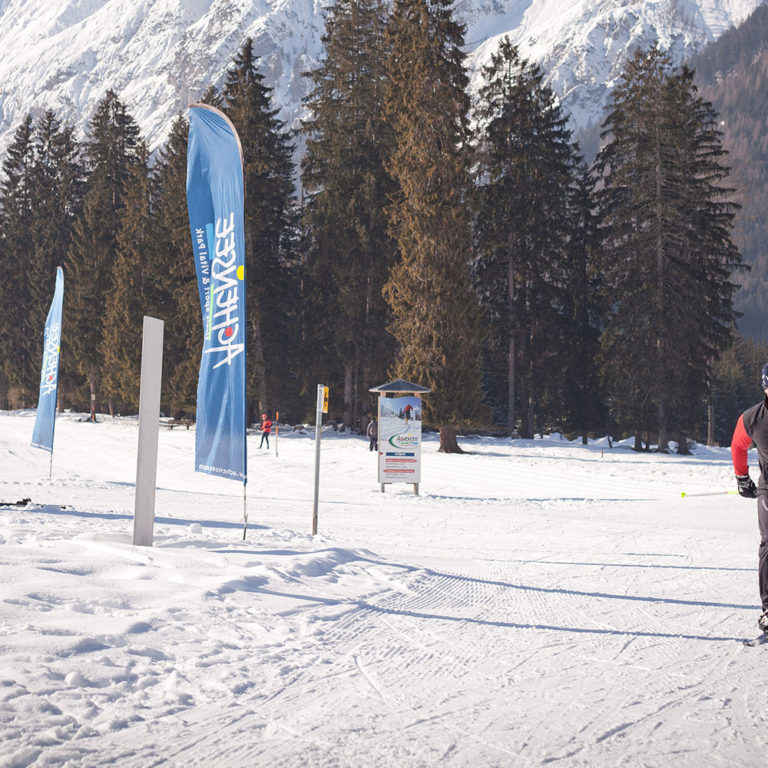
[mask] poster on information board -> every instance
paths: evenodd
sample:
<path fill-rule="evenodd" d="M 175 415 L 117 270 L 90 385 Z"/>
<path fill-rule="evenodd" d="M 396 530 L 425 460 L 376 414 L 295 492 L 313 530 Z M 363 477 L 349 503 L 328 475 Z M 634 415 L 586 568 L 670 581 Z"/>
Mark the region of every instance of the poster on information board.
<path fill-rule="evenodd" d="M 410 394 L 397 397 L 379 397 L 378 414 L 378 424 L 379 466 L 378 479 L 380 483 L 420 483 L 421 465 L 422 413 L 422 398 L 416 395 Z"/>

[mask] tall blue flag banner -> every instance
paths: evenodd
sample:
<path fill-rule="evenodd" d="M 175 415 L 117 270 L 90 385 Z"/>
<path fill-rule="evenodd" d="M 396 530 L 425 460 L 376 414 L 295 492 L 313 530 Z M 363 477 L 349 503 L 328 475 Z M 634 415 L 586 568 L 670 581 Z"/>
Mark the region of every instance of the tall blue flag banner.
<path fill-rule="evenodd" d="M 37 411 L 32 439 L 32 446 L 45 450 L 52 454 L 56 411 L 61 335 L 64 282 L 62 267 L 57 267 L 54 296 L 46 320 L 44 334 L 44 345 Z"/>
<path fill-rule="evenodd" d="M 195 470 L 246 482 L 246 344 L 244 197 L 241 145 L 233 125 L 223 113 L 207 104 L 192 104 L 190 110 L 187 168 L 187 202 L 202 314 L 204 339 L 198 383 Z"/>

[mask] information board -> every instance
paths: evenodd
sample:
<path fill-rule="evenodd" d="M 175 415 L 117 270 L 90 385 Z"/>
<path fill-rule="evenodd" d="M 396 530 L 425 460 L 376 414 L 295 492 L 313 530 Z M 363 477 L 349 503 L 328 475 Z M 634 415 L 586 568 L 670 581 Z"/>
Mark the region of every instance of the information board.
<path fill-rule="evenodd" d="M 378 480 L 381 484 L 390 483 L 420 483 L 422 416 L 422 399 L 415 395 L 396 397 L 379 396 L 378 415 L 378 430 L 379 464 Z"/>

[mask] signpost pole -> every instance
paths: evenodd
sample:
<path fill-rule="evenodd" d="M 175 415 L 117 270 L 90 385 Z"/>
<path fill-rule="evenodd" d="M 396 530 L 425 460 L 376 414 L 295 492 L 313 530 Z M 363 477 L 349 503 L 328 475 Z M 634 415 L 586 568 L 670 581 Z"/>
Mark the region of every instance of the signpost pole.
<path fill-rule="evenodd" d="M 279 411 L 276 411 L 275 426 L 275 457 L 277 458 L 279 454 L 278 451 L 279 429 Z"/>
<path fill-rule="evenodd" d="M 315 457 L 315 473 L 314 494 L 312 528 L 312 535 L 316 535 L 318 527 L 319 474 L 320 468 L 320 455 L 322 420 L 323 412 L 327 413 L 328 407 L 328 388 L 323 385 L 318 385 L 317 390 L 316 421 L 316 433 L 315 440 L 316 444 Z"/>
<path fill-rule="evenodd" d="M 161 392 L 164 321 L 144 315 L 143 324 L 143 337 L 140 388 L 139 427 L 133 545 L 152 546 L 153 536 L 160 404 Z"/>

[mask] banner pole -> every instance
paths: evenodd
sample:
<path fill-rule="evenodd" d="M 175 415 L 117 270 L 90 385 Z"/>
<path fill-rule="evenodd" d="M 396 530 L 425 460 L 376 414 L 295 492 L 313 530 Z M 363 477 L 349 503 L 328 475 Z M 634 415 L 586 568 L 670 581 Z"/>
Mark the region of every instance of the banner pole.
<path fill-rule="evenodd" d="M 244 481 L 243 486 L 243 516 L 244 520 L 243 535 L 243 541 L 246 537 L 247 523 L 248 519 L 247 506 L 247 485 Z"/>
<path fill-rule="evenodd" d="M 52 477 L 52 466 L 53 454 L 52 450 L 50 454 L 49 471 L 49 481 L 51 481 Z"/>

